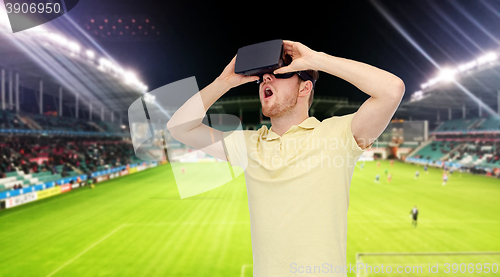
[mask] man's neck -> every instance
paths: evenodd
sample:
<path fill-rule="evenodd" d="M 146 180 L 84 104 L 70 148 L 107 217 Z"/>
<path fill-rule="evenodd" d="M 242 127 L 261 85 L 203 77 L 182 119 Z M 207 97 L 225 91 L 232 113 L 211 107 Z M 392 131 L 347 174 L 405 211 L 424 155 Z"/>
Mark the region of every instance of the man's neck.
<path fill-rule="evenodd" d="M 308 118 L 309 118 L 308 112 L 307 111 L 304 113 L 290 113 L 286 115 L 279 116 L 271 118 L 272 130 L 274 132 L 278 135 L 281 136 L 287 131 L 294 125 L 298 125 Z"/>

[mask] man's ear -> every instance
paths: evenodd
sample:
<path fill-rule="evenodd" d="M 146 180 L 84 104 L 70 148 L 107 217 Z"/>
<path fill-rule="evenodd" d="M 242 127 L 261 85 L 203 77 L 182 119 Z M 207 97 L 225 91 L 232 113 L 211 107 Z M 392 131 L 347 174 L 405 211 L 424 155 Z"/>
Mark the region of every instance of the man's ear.
<path fill-rule="evenodd" d="M 300 83 L 299 90 L 299 96 L 307 95 L 311 92 L 313 87 L 312 82 L 308 80 L 309 81 L 304 81 Z"/>

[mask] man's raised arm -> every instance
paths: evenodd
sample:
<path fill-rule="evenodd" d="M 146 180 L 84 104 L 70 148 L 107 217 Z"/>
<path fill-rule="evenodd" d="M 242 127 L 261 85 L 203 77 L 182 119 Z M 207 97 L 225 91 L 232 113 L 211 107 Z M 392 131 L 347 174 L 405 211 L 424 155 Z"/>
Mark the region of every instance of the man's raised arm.
<path fill-rule="evenodd" d="M 223 160 L 227 160 L 225 154 L 223 146 L 221 142 L 223 138 L 223 132 L 212 128 L 201 123 L 208 109 L 223 95 L 230 89 L 245 83 L 258 80 L 258 76 L 246 76 L 233 73 L 236 57 L 236 55 L 226 67 L 220 76 L 209 85 L 193 96 L 176 111 L 167 124 L 167 127 L 171 135 L 177 140 L 196 149 L 201 150 L 210 155 Z"/>
<path fill-rule="evenodd" d="M 293 59 L 292 63 L 287 67 L 283 67 L 275 71 L 275 73 L 282 73 L 286 72 L 310 69 L 322 71 L 346 80 L 371 97 L 364 102 L 358 110 L 352 120 L 351 125 L 351 131 L 359 146 L 364 149 L 372 143 L 385 130 L 401 101 L 405 91 L 405 86 L 403 81 L 398 77 L 386 71 L 367 64 L 343 58 L 331 56 L 321 52 L 317 52 L 298 42 L 284 41 L 284 49 Z"/>

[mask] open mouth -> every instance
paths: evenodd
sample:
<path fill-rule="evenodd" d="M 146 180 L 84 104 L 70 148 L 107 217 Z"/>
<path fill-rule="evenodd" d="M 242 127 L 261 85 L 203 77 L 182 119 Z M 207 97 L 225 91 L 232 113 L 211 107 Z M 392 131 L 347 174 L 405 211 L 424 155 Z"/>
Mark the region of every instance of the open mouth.
<path fill-rule="evenodd" d="M 267 86 L 264 90 L 264 99 L 266 99 L 272 96 L 273 94 L 272 90 L 268 87 Z"/>

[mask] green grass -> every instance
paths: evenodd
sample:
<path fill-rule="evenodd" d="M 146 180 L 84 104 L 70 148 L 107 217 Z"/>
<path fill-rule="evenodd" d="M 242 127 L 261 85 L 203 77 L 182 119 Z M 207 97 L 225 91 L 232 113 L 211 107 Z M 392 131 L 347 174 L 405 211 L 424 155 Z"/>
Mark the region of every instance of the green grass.
<path fill-rule="evenodd" d="M 232 182 L 202 194 L 181 200 L 169 164 L 98 184 L 95 189 L 84 188 L 0 212 L 0 276 L 241 276 L 242 269 L 247 277 L 252 275 L 252 254 L 247 196 L 243 174 Z M 446 186 L 441 186 L 441 171 L 432 167 L 426 175 L 421 167 L 396 162 L 392 167 L 384 160 L 379 169 L 374 162 L 366 163 L 363 170 L 356 168 L 351 186 L 347 253 L 348 263 L 354 264 L 357 252 L 439 252 L 500 251 L 500 180 L 455 172 L 450 178 Z M 409 213 L 415 203 L 420 211 L 418 227 L 412 229 Z M 393 176 L 391 184 L 387 184 L 384 171 L 386 167 Z M 185 166 L 186 172 L 195 171 L 198 164 Z M 419 180 L 414 180 L 414 173 L 418 168 L 421 172 Z M 381 175 L 381 181 L 378 185 L 373 181 L 377 173 Z"/>
<path fill-rule="evenodd" d="M 392 168 L 386 160 L 378 169 L 375 163 L 366 163 L 363 172 L 359 168 L 355 171 L 351 187 L 351 203 L 348 214 L 348 246 L 347 253 L 348 263 L 355 264 L 355 253 L 364 252 L 485 252 L 500 251 L 500 180 L 487 177 L 455 172 L 450 176 L 447 184 L 443 187 L 441 179 L 442 170 L 435 168 L 429 168 L 429 174 L 424 173 L 423 167 L 396 162 Z M 409 214 L 414 204 L 419 208 L 418 228 L 412 228 Z M 406 259 L 409 264 L 424 259 L 427 266 L 429 257 Z M 491 257 L 480 257 L 469 262 L 491 262 Z M 392 175 L 392 182 L 388 184 L 384 172 L 387 167 Z M 381 177 L 380 184 L 373 183 L 374 177 L 378 173 Z M 420 171 L 420 176 L 416 181 L 413 177 L 416 170 Z M 500 266 L 500 254 L 493 257 Z M 437 262 L 443 262 L 442 258 L 433 258 Z M 453 258 L 450 262 L 464 261 Z M 383 263 L 385 259 L 380 259 L 375 263 Z"/>

